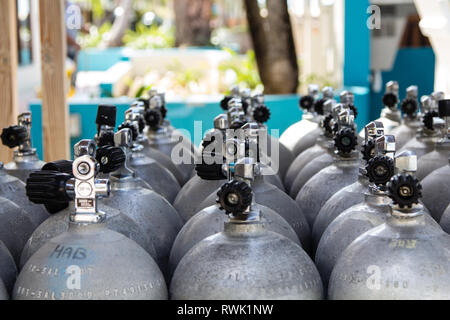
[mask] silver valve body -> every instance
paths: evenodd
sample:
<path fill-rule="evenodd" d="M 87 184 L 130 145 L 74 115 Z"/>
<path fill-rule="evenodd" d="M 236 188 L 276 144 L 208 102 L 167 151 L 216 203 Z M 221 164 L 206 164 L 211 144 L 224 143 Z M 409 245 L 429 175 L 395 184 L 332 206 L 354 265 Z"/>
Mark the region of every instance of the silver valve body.
<path fill-rule="evenodd" d="M 92 157 L 95 158 L 96 152 L 96 145 L 94 141 L 89 139 L 85 139 L 80 141 L 74 145 L 74 157 L 76 158 L 87 155 Z"/>
<path fill-rule="evenodd" d="M 223 114 L 218 115 L 220 116 L 215 117 L 214 122 L 214 129 L 223 130 L 229 129 L 228 128 L 229 126 L 228 119 L 227 115 Z"/>
<path fill-rule="evenodd" d="M 386 93 L 392 93 L 398 96 L 399 92 L 399 85 L 397 81 L 388 81 L 390 82 L 386 83 Z"/>
<path fill-rule="evenodd" d="M 308 86 L 308 95 L 314 98 L 315 100 L 318 97 L 319 93 L 319 86 L 316 84 L 311 84 L 309 85 Z"/>
<path fill-rule="evenodd" d="M 411 86 L 406 89 L 406 96 L 408 99 L 412 99 L 417 100 L 418 96 L 418 87 L 415 85 Z"/>
<path fill-rule="evenodd" d="M 416 172 L 417 170 L 417 157 L 415 153 L 411 151 L 407 150 L 402 152 L 395 157 L 395 166 L 398 173 L 408 173 L 412 174 Z"/>
<path fill-rule="evenodd" d="M 324 87 L 322 90 L 322 94 L 324 99 L 333 99 L 334 97 L 334 89 L 331 87 Z"/>
<path fill-rule="evenodd" d="M 340 95 L 340 102 L 343 104 L 347 105 L 354 104 L 354 94 L 352 92 L 348 91 L 343 91 Z"/>
<path fill-rule="evenodd" d="M 367 143 L 369 139 L 375 139 L 384 135 L 384 126 L 382 122 L 378 121 L 373 121 L 371 122 L 365 126 L 365 142 Z"/>
<path fill-rule="evenodd" d="M 377 138 L 375 142 L 375 150 L 377 154 L 384 155 L 391 157 L 393 159 L 395 154 L 396 148 L 395 136 L 391 135 L 384 135 L 382 136 Z"/>
<path fill-rule="evenodd" d="M 72 222 L 79 223 L 98 223 L 104 221 L 105 215 L 97 210 L 97 201 L 98 197 L 105 197 L 109 196 L 110 190 L 109 180 L 105 179 L 96 179 L 95 177 L 97 173 L 97 165 L 94 158 L 87 155 L 83 155 L 74 160 L 73 165 L 74 184 L 75 204 L 75 213 L 71 214 L 70 219 Z"/>

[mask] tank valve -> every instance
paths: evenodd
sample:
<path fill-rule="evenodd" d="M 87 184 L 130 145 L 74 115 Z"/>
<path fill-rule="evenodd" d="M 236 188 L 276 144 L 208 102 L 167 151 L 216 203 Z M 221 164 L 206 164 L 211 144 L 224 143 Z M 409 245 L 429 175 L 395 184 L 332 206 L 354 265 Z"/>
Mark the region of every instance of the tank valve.
<path fill-rule="evenodd" d="M 334 138 L 334 141 L 336 149 L 340 152 L 346 154 L 348 154 L 355 150 L 357 145 L 357 138 L 355 133 L 353 129 L 347 128 L 343 128 L 337 132 Z"/>
<path fill-rule="evenodd" d="M 252 189 L 246 182 L 234 180 L 224 184 L 217 193 L 218 199 L 217 201 L 220 206 L 220 209 L 225 211 L 227 215 L 228 214 L 232 214 L 236 216 L 242 215 L 244 212 L 248 211 L 252 203 Z"/>
<path fill-rule="evenodd" d="M 387 186 L 388 195 L 396 206 L 397 204 L 399 208 L 406 208 L 404 207 L 412 208 L 413 204 L 419 204 L 419 199 L 422 195 L 421 191 L 422 187 L 417 178 L 409 174 L 396 174 L 390 181 Z"/>
<path fill-rule="evenodd" d="M 371 183 L 373 183 L 378 186 L 382 186 L 388 183 L 394 174 L 395 167 L 394 160 L 390 157 L 382 155 L 378 155 L 370 159 L 365 169 L 366 171 L 366 175 Z"/>

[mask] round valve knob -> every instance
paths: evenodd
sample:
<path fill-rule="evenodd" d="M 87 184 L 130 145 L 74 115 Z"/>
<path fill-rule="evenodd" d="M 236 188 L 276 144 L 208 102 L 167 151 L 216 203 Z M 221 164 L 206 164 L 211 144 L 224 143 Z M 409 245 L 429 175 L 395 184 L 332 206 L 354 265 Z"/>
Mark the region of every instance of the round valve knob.
<path fill-rule="evenodd" d="M 99 105 L 97 113 L 96 123 L 98 126 L 105 125 L 112 127 L 115 127 L 116 123 L 116 119 L 117 107 L 113 105 Z"/>
<path fill-rule="evenodd" d="M 100 172 L 104 173 L 106 174 L 117 170 L 125 163 L 126 157 L 125 153 L 121 148 L 117 147 L 107 146 L 103 146 L 97 150 L 96 155 L 96 159 L 100 166 Z"/>
<path fill-rule="evenodd" d="M 434 130 L 433 118 L 439 116 L 438 112 L 434 111 L 426 111 L 423 117 L 423 123 L 425 128 L 429 130 Z"/>
<path fill-rule="evenodd" d="M 386 93 L 383 97 L 383 99 L 382 100 L 384 105 L 390 108 L 391 108 L 395 107 L 398 103 L 398 96 L 393 93 Z"/>
<path fill-rule="evenodd" d="M 67 173 L 65 174 L 73 175 L 73 161 L 65 160 L 59 160 L 57 161 L 49 162 L 44 165 L 41 170 L 44 171 L 56 171 L 62 173 Z"/>
<path fill-rule="evenodd" d="M 118 128 L 119 131 L 126 128 L 131 130 L 132 136 L 133 141 L 137 139 L 139 134 L 139 128 L 132 123 L 127 122 L 123 122 Z"/>
<path fill-rule="evenodd" d="M 114 146 L 114 132 L 112 131 L 103 131 L 99 133 L 101 134 L 97 137 L 97 143 L 98 147 L 109 146 Z"/>
<path fill-rule="evenodd" d="M 417 178 L 411 175 L 407 174 L 396 174 L 390 181 L 387 186 L 388 196 L 392 199 L 393 203 L 397 205 L 401 208 L 407 207 L 411 208 L 413 204 L 419 204 L 419 199 L 422 195 L 421 191 L 422 187 Z"/>
<path fill-rule="evenodd" d="M 197 164 L 195 167 L 197 174 L 201 179 L 206 180 L 221 180 L 226 179 L 226 177 L 223 172 L 222 170 L 222 166 L 223 165 L 214 163 L 210 164 L 206 164 L 204 161 L 201 164 Z"/>
<path fill-rule="evenodd" d="M 438 104 L 438 109 L 439 117 L 443 118 L 448 117 L 450 117 L 450 100 L 448 99 L 444 100 L 440 100 Z"/>
<path fill-rule="evenodd" d="M 315 102 L 313 107 L 315 112 L 320 115 L 324 115 L 324 103 L 328 100 L 323 98 L 321 99 L 320 99 Z"/>
<path fill-rule="evenodd" d="M 228 215 L 229 213 L 236 214 L 242 213 L 251 205 L 252 201 L 252 191 L 248 184 L 242 181 L 236 181 L 236 180 L 224 184 L 219 190 L 217 194 L 218 198 L 217 202 L 220 206 L 220 209 L 225 211 Z"/>
<path fill-rule="evenodd" d="M 67 206 L 72 199 L 69 196 L 66 191 L 66 184 L 68 180 L 72 178 L 72 176 L 68 174 L 55 171 L 42 170 L 31 173 L 26 183 L 26 192 L 28 199 L 32 202 L 37 204 L 52 205 Z"/>
<path fill-rule="evenodd" d="M 141 116 L 138 120 L 139 129 L 139 133 L 143 133 L 144 130 L 146 125 L 145 121 Z"/>
<path fill-rule="evenodd" d="M 327 133 L 331 135 L 332 133 L 333 135 L 333 128 L 331 126 L 331 121 L 333 120 L 333 116 L 330 114 L 324 118 L 322 123 L 323 127 L 326 132 Z"/>
<path fill-rule="evenodd" d="M 20 126 L 14 125 L 16 126 L 11 126 L 7 128 L 3 129 L 1 136 L 2 144 L 10 148 L 14 148 L 17 147 L 25 142 L 28 138 L 28 132 L 26 128 L 22 126 Z"/>
<path fill-rule="evenodd" d="M 356 148 L 357 144 L 357 138 L 354 131 L 352 129 L 348 128 L 344 128 L 338 131 L 334 138 L 335 146 L 337 150 L 343 153 L 349 153 Z"/>
<path fill-rule="evenodd" d="M 417 100 L 409 98 L 407 98 L 403 100 L 401 104 L 401 111 L 405 114 L 409 116 L 412 116 L 417 112 L 418 108 L 418 104 Z"/>
<path fill-rule="evenodd" d="M 157 129 L 160 125 L 161 121 L 163 118 L 163 117 L 160 111 L 156 110 L 146 110 L 145 115 L 145 120 L 148 126 L 153 129 Z"/>
<path fill-rule="evenodd" d="M 228 105 L 229 101 L 232 101 L 230 100 L 234 98 L 231 96 L 226 96 L 220 101 L 220 105 L 223 110 L 227 111 L 228 109 Z"/>
<path fill-rule="evenodd" d="M 349 104 L 348 106 L 353 113 L 354 117 L 354 119 L 356 119 L 358 115 L 358 113 L 357 109 L 354 104 Z"/>
<path fill-rule="evenodd" d="M 375 156 L 375 145 L 376 145 L 374 140 L 370 140 L 366 142 L 368 143 L 364 143 L 361 149 L 361 152 L 363 156 L 363 160 L 364 160 L 367 162 Z"/>
<path fill-rule="evenodd" d="M 369 181 L 379 186 L 387 184 L 390 180 L 394 174 L 395 167 L 394 160 L 389 157 L 385 156 L 376 156 L 368 161 L 366 168 L 366 175 L 369 179 Z"/>
<path fill-rule="evenodd" d="M 314 98 L 311 96 L 307 95 L 302 97 L 301 98 L 299 102 L 300 107 L 304 110 L 305 110 L 309 111 L 314 105 Z"/>
<path fill-rule="evenodd" d="M 253 113 L 253 119 L 259 123 L 263 123 L 267 122 L 270 118 L 271 114 L 270 110 L 267 106 L 263 105 L 261 105 L 254 108 Z"/>

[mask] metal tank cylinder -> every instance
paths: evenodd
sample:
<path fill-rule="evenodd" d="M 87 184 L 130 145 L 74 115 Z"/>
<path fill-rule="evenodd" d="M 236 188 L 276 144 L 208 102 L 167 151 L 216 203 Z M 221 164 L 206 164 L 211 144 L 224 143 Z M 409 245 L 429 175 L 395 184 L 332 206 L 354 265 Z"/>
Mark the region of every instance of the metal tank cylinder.
<path fill-rule="evenodd" d="M 388 186 L 388 192 L 393 202 L 391 209 L 391 214 L 384 223 L 368 231 L 357 238 L 347 247 L 339 258 L 331 274 L 328 291 L 328 299 L 339 300 L 355 299 L 370 300 L 377 300 L 381 299 L 394 300 L 410 299 L 414 300 L 439 299 L 450 299 L 450 275 L 446 272 L 435 270 L 448 270 L 450 254 L 450 237 L 440 227 L 428 222 L 422 206 L 418 203 L 421 187 L 417 179 L 407 173 L 393 177 Z"/>
<path fill-rule="evenodd" d="M 3 129 L 1 136 L 2 143 L 9 148 L 19 148 L 14 153 L 13 161 L 4 165 L 7 173 L 20 179 L 21 181 L 25 182 L 31 172 L 36 170 L 40 170 L 45 163 L 39 160 L 35 149 L 31 147 L 31 137 L 30 133 L 32 121 L 31 112 L 26 112 L 18 115 L 18 125 L 13 126 Z"/>
<path fill-rule="evenodd" d="M 109 184 L 107 180 L 96 180 L 95 176 L 98 169 L 96 162 L 91 156 L 86 155 L 77 158 L 73 163 L 75 210 L 69 217 L 70 222 L 68 231 L 50 240 L 39 249 L 25 265 L 18 277 L 13 293 L 13 300 L 116 300 L 167 299 L 167 289 L 163 276 L 156 263 L 142 248 L 133 241 L 122 235 L 107 228 L 105 224 L 105 213 L 98 211 L 97 206 L 97 197 L 109 195 Z M 44 269 L 48 272 L 35 272 Z"/>
<path fill-rule="evenodd" d="M 442 215 L 439 223 L 442 228 L 446 233 L 450 234 L 450 203 Z"/>
<path fill-rule="evenodd" d="M 418 113 L 419 109 L 418 96 L 418 86 L 411 86 L 406 89 L 406 98 L 401 102 L 400 106 L 403 116 L 401 125 L 393 129 L 390 134 L 395 136 L 396 140 L 397 148 L 401 148 L 408 142 L 416 136 L 418 130 L 421 128 L 422 124 L 420 117 Z"/>
<path fill-rule="evenodd" d="M 333 135 L 331 126 L 330 125 L 330 121 L 332 120 L 331 111 L 336 101 L 330 99 L 323 103 L 323 106 L 325 118 L 321 121 L 320 126 L 323 131 L 316 141 L 315 145 L 305 150 L 297 156 L 289 167 L 284 179 L 284 183 L 287 190 L 290 191 L 295 179 L 300 171 L 304 167 L 314 159 L 318 158 L 319 156 L 328 152 L 332 147 L 332 139 Z"/>
<path fill-rule="evenodd" d="M 435 150 L 423 156 L 419 159 L 418 166 L 417 177 L 421 180 L 435 170 L 444 166 L 448 164 L 448 158 L 450 151 L 450 100 L 439 100 L 439 117 L 445 120 L 445 124 L 441 125 L 441 139 L 435 143 Z"/>
<path fill-rule="evenodd" d="M 144 121 L 142 115 L 145 108 L 138 103 L 134 103 L 132 107 L 125 112 L 125 122 L 120 125 L 118 129 L 129 128 L 133 134 L 133 141 L 132 152 L 130 160 L 130 166 L 136 171 L 137 175 L 151 186 L 153 190 L 164 197 L 172 204 L 180 189 L 180 186 L 174 175 L 155 160 L 145 155 L 143 145 L 140 143 L 144 126 L 140 125 Z"/>
<path fill-rule="evenodd" d="M 334 194 L 321 208 L 312 228 L 313 248 L 316 249 L 322 235 L 329 224 L 345 210 L 359 203 L 364 201 L 364 193 L 368 191 L 370 182 L 377 183 L 387 183 L 386 179 L 390 178 L 389 173 L 392 175 L 394 171 L 393 162 L 387 166 L 384 161 L 376 161 L 371 159 L 375 158 L 377 154 L 381 156 L 388 155 L 393 158 L 395 151 L 394 136 L 386 138 L 393 141 L 387 142 L 385 137 L 382 141 L 374 142 L 383 135 L 384 130 L 380 122 L 373 122 L 365 127 L 376 126 L 375 135 L 366 130 L 366 142 L 362 148 L 363 157 L 357 181 Z M 372 161 L 370 165 L 366 163 Z"/>
<path fill-rule="evenodd" d="M 316 140 L 321 135 L 321 130 L 319 126 L 320 119 L 314 111 L 314 102 L 318 99 L 319 89 L 318 85 L 308 85 L 308 93 L 299 100 L 299 105 L 303 112 L 302 120 L 290 126 L 280 137 L 280 142 L 284 145 L 291 151 L 293 156 L 295 157 L 308 148 L 314 145 Z"/>
<path fill-rule="evenodd" d="M 417 135 L 403 146 L 399 151 L 401 152 L 406 150 L 414 152 L 417 156 L 418 160 L 424 155 L 434 150 L 435 144 L 439 137 L 439 133 L 436 127 L 438 122 L 442 122 L 440 118 L 438 118 L 438 113 L 436 109 L 435 111 L 434 104 L 435 104 L 430 96 L 424 96 L 421 98 L 422 112 L 423 112 L 422 119 L 422 123 L 421 127 L 417 130 Z"/>
<path fill-rule="evenodd" d="M 0 280 L 0 300 L 8 300 L 9 298 L 7 291 L 7 290 L 1 279 Z"/>
<path fill-rule="evenodd" d="M 0 240 L 0 280 L 4 285 L 8 293 L 12 292 L 13 287 L 18 273 L 17 267 L 14 258 L 2 240 Z M 0 198 L 0 202 L 2 201 Z"/>
<path fill-rule="evenodd" d="M 423 202 L 426 207 L 430 212 L 431 216 L 437 221 L 439 222 L 445 210 L 450 202 L 450 157 L 449 160 L 449 164 L 445 166 L 434 171 L 428 175 L 423 179 L 421 183 L 423 187 Z"/>
<path fill-rule="evenodd" d="M 204 239 L 196 245 L 183 257 L 175 271 L 170 288 L 171 298 L 177 300 L 189 299 L 228 300 L 232 299 L 259 300 L 275 299 L 314 300 L 323 298 L 323 289 L 320 277 L 312 261 L 299 245 L 276 233 L 268 231 L 260 218 L 259 213 L 251 210 L 250 205 L 252 200 L 251 189 L 245 182 L 240 182 L 232 187 L 222 191 L 219 197 L 221 206 L 230 216 L 229 221 L 225 223 L 224 231 Z M 289 277 L 279 276 L 289 273 Z M 245 279 L 237 282 L 236 279 Z"/>
<path fill-rule="evenodd" d="M 355 151 L 357 144 L 357 138 L 353 129 L 344 127 L 337 132 L 335 136 L 335 146 L 336 150 L 334 163 L 330 166 L 323 169 L 311 178 L 301 189 L 296 198 L 297 203 L 306 217 L 311 228 L 321 208 L 332 195 L 345 187 L 353 183 L 357 180 L 359 169 L 359 153 Z M 352 115 L 347 112 L 347 116 Z"/>

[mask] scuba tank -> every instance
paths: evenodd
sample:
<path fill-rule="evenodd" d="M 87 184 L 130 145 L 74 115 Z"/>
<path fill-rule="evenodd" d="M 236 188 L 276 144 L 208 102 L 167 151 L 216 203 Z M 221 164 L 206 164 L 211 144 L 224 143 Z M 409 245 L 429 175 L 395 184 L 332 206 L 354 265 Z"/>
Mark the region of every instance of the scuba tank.
<path fill-rule="evenodd" d="M 288 169 L 284 179 L 284 183 L 287 190 L 290 191 L 295 179 L 302 168 L 313 160 L 326 153 L 333 147 L 329 146 L 332 144 L 333 133 L 333 129 L 330 125 L 333 119 L 332 118 L 331 112 L 336 103 L 332 98 L 330 98 L 322 103 L 322 110 L 325 117 L 320 123 L 320 128 L 322 129 L 322 133 L 317 139 L 315 145 L 305 150 L 300 154 L 296 157 Z"/>
<path fill-rule="evenodd" d="M 418 131 L 416 137 L 412 139 L 403 146 L 399 151 L 402 152 L 407 150 L 415 153 L 418 159 L 419 159 L 424 155 L 434 150 L 435 143 L 439 136 L 439 133 L 435 125 L 443 120 L 438 117 L 437 107 L 434 109 L 434 102 L 430 96 L 423 96 L 421 99 L 421 106 L 423 114 L 422 119 L 422 127 Z"/>
<path fill-rule="evenodd" d="M 367 168 L 366 163 L 375 156 L 375 140 L 384 135 L 383 123 L 379 122 L 371 122 L 365 128 L 365 142 L 361 149 L 363 157 L 361 161 L 361 166 L 359 170 L 358 180 L 354 183 L 344 188 L 333 195 L 321 208 L 314 223 L 312 230 L 313 247 L 315 251 L 324 231 L 333 220 L 344 211 L 352 206 L 364 201 L 364 193 L 368 191 L 369 183 L 369 179 L 373 182 L 378 181 L 386 177 L 386 170 L 377 171 L 378 169 L 376 162 Z M 380 140 L 378 146 L 382 150 L 381 155 L 389 154 L 395 152 L 395 139 L 392 135 Z"/>
<path fill-rule="evenodd" d="M 422 189 L 418 179 L 408 174 L 398 174 L 392 178 L 387 187 L 387 192 L 392 201 L 390 208 L 390 214 L 384 223 L 362 234 L 347 247 L 337 261 L 330 278 L 328 294 L 329 299 L 336 300 L 356 299 L 361 300 L 401 300 L 450 299 L 450 275 L 447 271 L 450 267 L 450 238 L 431 218 L 427 220 L 427 215 L 419 203 Z"/>
<path fill-rule="evenodd" d="M 75 210 L 70 213 L 68 230 L 45 243 L 27 262 L 18 277 L 13 293 L 13 299 L 18 300 L 73 300 L 77 299 L 86 300 L 136 300 L 167 299 L 167 288 L 162 274 L 154 260 L 148 253 L 133 241 L 122 235 L 107 228 L 105 221 L 107 214 L 98 210 L 97 206 L 98 196 L 109 196 L 110 186 L 108 180 L 97 180 L 95 176 L 98 169 L 96 162 L 91 156 L 85 155 L 77 158 L 73 163 L 73 191 L 75 203 Z M 70 179 L 70 175 L 57 172 L 50 172 L 47 178 L 39 177 L 44 181 L 52 183 L 57 176 L 63 181 Z M 36 198 L 46 199 L 46 194 L 41 192 Z M 30 179 L 37 178 L 32 175 Z"/>
<path fill-rule="evenodd" d="M 360 203 L 355 205 L 340 213 L 329 225 L 324 232 L 317 247 L 315 258 L 315 262 L 326 286 L 327 286 L 333 268 L 343 251 L 358 237 L 365 232 L 385 222 L 390 214 L 390 206 L 391 200 L 386 194 L 386 185 L 390 180 L 394 174 L 394 162 L 393 155 L 382 155 L 378 151 L 378 155 L 369 160 L 366 170 L 371 179 L 369 187 L 364 193 L 364 200 Z M 411 166 L 408 170 L 415 171 L 414 165 L 417 163 L 415 155 L 406 154 L 396 159 L 396 163 L 405 163 Z"/>
<path fill-rule="evenodd" d="M 319 86 L 315 84 L 308 85 L 308 93 L 299 99 L 299 105 L 303 112 L 302 120 L 290 126 L 280 137 L 280 142 L 290 150 L 294 158 L 296 157 L 305 150 L 315 144 L 316 140 L 320 135 L 322 131 L 319 127 L 320 119 L 314 112 L 314 106 L 319 94 Z"/>
<path fill-rule="evenodd" d="M 16 177 L 25 182 L 31 172 L 36 170 L 40 170 L 45 163 L 39 160 L 35 149 L 31 147 L 31 137 L 30 133 L 31 127 L 31 112 L 26 112 L 18 115 L 18 125 L 11 126 L 7 128 L 3 129 L 1 136 L 2 144 L 12 149 L 18 147 L 18 148 L 14 153 L 13 161 L 4 165 L 5 170 L 8 174 Z"/>
<path fill-rule="evenodd" d="M 165 105 L 164 95 L 156 94 L 151 90 L 150 97 L 145 114 L 146 125 L 145 132 L 148 138 L 144 141 L 144 146 L 158 150 L 168 157 L 182 175 L 183 179 L 182 184 L 186 182 L 191 178 L 195 163 L 195 157 L 196 149 L 190 140 L 185 136 L 172 128 L 165 119 L 167 112 Z"/>
<path fill-rule="evenodd" d="M 399 96 L 399 86 L 397 81 L 389 81 L 386 85 L 385 93 L 382 100 L 384 107 L 381 112 L 380 118 L 375 120 L 383 123 L 384 128 L 386 134 L 391 134 L 392 130 L 400 125 L 402 120 L 400 111 L 398 110 Z M 362 130 L 359 135 L 364 139 L 364 130 Z"/>
<path fill-rule="evenodd" d="M 109 175 L 109 179 L 111 186 L 111 197 L 104 199 L 102 203 L 108 206 L 116 209 L 133 220 L 149 235 L 156 250 L 157 258 L 156 260 L 162 271 L 166 276 L 168 271 L 167 266 L 171 247 L 183 223 L 177 212 L 168 201 L 158 194 L 150 189 L 146 183 L 136 175 L 135 171 L 129 167 L 132 143 L 131 137 L 131 133 L 129 129 L 122 129 L 114 135 L 115 146 L 121 148 L 125 155 L 125 161 L 118 170 L 112 171 Z M 100 149 L 96 154 L 96 158 L 99 163 L 103 163 L 104 151 L 111 147 L 106 146 Z"/>
<path fill-rule="evenodd" d="M 278 213 L 281 217 L 285 219 L 294 230 L 300 240 L 304 250 L 309 253 L 311 245 L 310 229 L 305 216 L 295 201 L 269 181 L 265 173 L 264 166 L 259 163 L 258 157 L 254 157 L 258 163 L 260 170 L 256 172 L 252 184 L 252 188 L 256 203 L 265 206 Z M 216 191 L 214 191 L 196 207 L 196 213 L 215 204 L 216 202 Z M 229 179 L 232 175 L 233 166 L 232 165 L 222 171 L 216 170 L 217 176 L 205 175 L 203 172 L 199 173 L 203 179 L 217 179 L 220 177 L 227 178 L 223 171 L 227 171 Z M 249 141 L 249 149 L 255 148 L 254 155 L 259 154 L 258 146 L 251 132 L 248 134 L 247 141 Z M 231 138 L 225 147 L 225 153 L 228 149 L 228 146 L 237 144 L 238 150 L 243 141 L 234 142 Z M 232 154 L 227 154 L 227 159 L 231 158 Z M 243 146 L 239 149 L 245 150 L 247 148 Z"/>
<path fill-rule="evenodd" d="M 6 287 L 5 286 L 2 280 L 0 278 L 0 300 L 8 300 L 9 298 Z"/>
<path fill-rule="evenodd" d="M 32 173 L 27 181 L 27 195 L 31 201 L 40 204 L 45 204 L 52 214 L 52 216 L 40 225 L 34 232 L 23 249 L 20 261 L 20 266 L 23 267 L 26 263 L 42 246 L 53 238 L 69 230 L 70 225 L 69 218 L 75 208 L 71 201 L 73 200 L 73 186 L 72 161 L 60 161 L 58 162 L 48 163 L 42 170 Z M 107 228 L 121 234 L 134 241 L 149 253 L 153 258 L 157 258 L 155 248 L 147 231 L 126 215 L 115 208 L 106 206 L 101 201 L 98 205 L 102 210 L 109 211 L 105 221 Z M 99 149 L 102 153 L 103 164 L 99 164 L 99 172 L 107 173 L 121 167 L 126 158 L 121 148 L 112 147 L 108 147 L 107 151 Z M 75 157 L 89 156 L 93 158 L 96 156 L 96 148 L 95 143 L 91 140 L 82 140 L 74 146 L 74 151 Z M 42 190 L 45 186 L 46 192 L 44 196 Z"/>
<path fill-rule="evenodd" d="M 450 100 L 439 100 L 439 117 L 445 120 L 445 124 L 441 130 L 441 137 L 443 138 L 435 143 L 435 150 L 423 156 L 419 159 L 418 164 L 417 179 L 422 180 L 428 175 L 435 170 L 442 167 L 447 165 L 448 161 L 448 157 L 450 152 Z"/>
<path fill-rule="evenodd" d="M 219 204 L 214 204 L 200 211 L 185 224 L 178 235 L 171 250 L 170 261 L 170 267 L 173 272 L 181 259 L 189 250 L 202 240 L 212 235 L 223 231 L 223 225 L 226 221 L 225 215 L 220 214 L 222 209 Z M 261 219 L 266 224 L 267 230 L 280 234 L 290 239 L 297 244 L 301 245 L 300 241 L 295 232 L 285 219 L 280 216 L 279 214 L 265 206 L 257 204 L 253 199 L 250 210 L 256 210 L 261 212 Z M 235 179 L 223 185 L 219 190 L 224 190 L 228 188 L 234 188 L 242 182 L 246 182 L 251 187 L 253 182 L 258 174 L 259 168 L 258 164 L 251 158 L 242 158 L 234 166 L 234 175 Z"/>
<path fill-rule="evenodd" d="M 295 200 L 305 215 L 311 228 L 321 208 L 332 195 L 345 187 L 357 181 L 359 166 L 359 153 L 355 150 L 357 145 L 357 137 L 353 128 L 344 127 L 337 132 L 335 136 L 335 152 L 333 164 L 321 170 L 316 174 L 302 187 Z M 351 117 L 351 114 L 348 112 L 346 116 Z"/>
<path fill-rule="evenodd" d="M 450 204 L 449 204 L 444 212 L 441 217 L 440 223 L 439 223 L 442 228 L 446 233 L 450 233 Z"/>
<path fill-rule="evenodd" d="M 261 219 L 261 214 L 252 205 L 252 188 L 242 181 L 233 181 L 224 185 L 218 193 L 220 207 L 230 216 L 224 227 L 224 231 L 211 236 L 203 240 L 193 247 L 182 259 L 175 270 L 170 287 L 171 298 L 176 300 L 249 300 L 292 299 L 296 300 L 323 299 L 323 286 L 317 270 L 309 257 L 298 244 L 283 236 L 267 230 L 265 224 Z"/>
<path fill-rule="evenodd" d="M 271 160 L 277 160 L 280 178 L 284 177 L 291 163 L 294 159 L 290 150 L 285 146 L 275 137 L 269 134 L 267 127 L 265 124 L 270 118 L 270 109 L 265 105 L 264 96 L 263 94 L 256 94 L 251 97 L 251 105 L 247 110 L 248 122 L 256 122 L 261 132 L 266 134 L 267 146 L 267 150 L 262 150 Z"/>
<path fill-rule="evenodd" d="M 327 145 L 328 147 L 327 152 L 323 153 L 316 158 L 312 158 L 308 163 L 305 163 L 304 167 L 299 170 L 290 189 L 289 195 L 294 199 L 296 198 L 299 192 L 308 181 L 316 174 L 323 169 L 333 164 L 334 160 L 334 150 L 335 152 L 334 140 L 331 140 Z M 331 134 L 335 136 L 341 128 L 348 128 L 354 131 L 356 128 L 354 122 L 354 111 L 344 104 L 337 104 L 332 107 L 332 115 L 325 118 L 323 124 L 322 124 L 328 135 Z"/>
<path fill-rule="evenodd" d="M 397 149 L 399 149 L 416 136 L 417 132 L 421 127 L 420 115 L 418 115 L 418 111 L 419 107 L 418 102 L 418 86 L 411 86 L 406 89 L 406 97 L 401 103 L 400 108 L 403 114 L 403 117 L 401 125 L 393 129 L 390 134 L 395 136 Z"/>
<path fill-rule="evenodd" d="M 14 283 L 16 282 L 17 274 L 17 267 L 13 257 L 6 246 L 4 242 L 0 239 L 0 300 L 2 296 L 2 288 L 1 290 L 2 285 L 5 287 L 6 291 L 10 293 L 14 287 Z M 16 206 L 12 202 L 4 198 L 0 198 L 0 215 L 4 207 L 10 206 Z M 5 202 L 9 202 L 9 203 L 5 206 Z M 11 227 L 10 225 L 5 227 Z M 1 232 L 3 233 L 3 229 Z"/>
<path fill-rule="evenodd" d="M 136 172 L 139 177 L 151 186 L 153 190 L 164 197 L 172 204 L 180 189 L 180 186 L 174 175 L 155 160 L 148 157 L 143 151 L 144 145 L 140 144 L 142 133 L 143 128 L 138 125 L 144 120 L 140 113 L 143 113 L 144 109 L 135 104 L 125 112 L 125 122 L 120 125 L 119 129 L 127 128 L 132 131 L 133 141 L 132 152 L 130 160 L 130 165 Z"/>
<path fill-rule="evenodd" d="M 441 221 L 441 217 L 450 202 L 450 158 L 448 159 L 449 163 L 441 168 L 437 169 L 424 178 L 421 183 L 424 189 L 422 193 L 423 195 L 423 202 L 425 206 L 430 212 L 431 216 L 437 221 Z"/>

